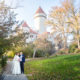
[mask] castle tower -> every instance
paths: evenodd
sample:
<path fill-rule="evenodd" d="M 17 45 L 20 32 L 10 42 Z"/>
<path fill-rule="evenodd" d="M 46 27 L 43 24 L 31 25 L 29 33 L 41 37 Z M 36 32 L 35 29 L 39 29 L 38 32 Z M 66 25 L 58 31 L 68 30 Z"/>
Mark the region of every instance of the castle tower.
<path fill-rule="evenodd" d="M 34 16 L 34 25 L 36 29 L 36 31 L 40 34 L 44 32 L 46 32 L 45 22 L 46 18 L 46 14 L 44 12 L 41 7 L 39 7 Z"/>

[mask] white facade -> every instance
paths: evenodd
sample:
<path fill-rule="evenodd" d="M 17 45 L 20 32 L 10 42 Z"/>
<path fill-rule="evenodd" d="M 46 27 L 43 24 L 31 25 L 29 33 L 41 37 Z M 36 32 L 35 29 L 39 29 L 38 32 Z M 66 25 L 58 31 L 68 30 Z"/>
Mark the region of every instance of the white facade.
<path fill-rule="evenodd" d="M 26 40 L 26 43 L 28 43 L 32 42 L 36 40 L 37 34 L 31 33 L 30 34 Z"/>
<path fill-rule="evenodd" d="M 46 32 L 45 19 L 46 21 L 46 15 L 41 8 L 39 8 L 34 16 L 34 25 L 36 29 L 36 31 L 40 34 L 44 32 Z"/>
<path fill-rule="evenodd" d="M 32 42 L 36 39 L 37 33 L 38 32 L 36 32 L 29 27 L 25 21 L 22 26 L 23 32 L 26 33 L 26 32 L 30 34 L 26 37 L 26 43 L 28 43 Z"/>
<path fill-rule="evenodd" d="M 20 25 L 19 30 L 20 28 L 19 32 L 21 33 L 21 32 L 25 33 L 28 32 L 29 34 L 29 36 L 27 36 L 26 41 L 26 43 L 28 43 L 32 42 L 36 40 L 38 35 L 44 36 L 43 35 L 43 34 L 46 35 L 47 33 L 48 37 L 48 41 L 51 41 L 53 44 L 53 37 L 49 34 L 51 33 L 47 32 L 47 29 L 45 25 L 46 15 L 43 10 L 39 7 L 34 16 L 34 23 L 35 31 L 30 28 L 26 22 L 24 22 Z"/>
<path fill-rule="evenodd" d="M 17 35 L 23 33 L 28 33 L 28 36 L 27 34 L 25 35 L 26 39 L 26 43 L 28 43 L 32 42 L 36 39 L 37 35 L 37 32 L 36 32 L 30 28 L 26 22 L 23 22 L 18 28 L 18 30 L 16 34 Z"/>
<path fill-rule="evenodd" d="M 28 27 L 24 27 L 22 28 L 24 32 L 25 33 L 30 31 Z"/>

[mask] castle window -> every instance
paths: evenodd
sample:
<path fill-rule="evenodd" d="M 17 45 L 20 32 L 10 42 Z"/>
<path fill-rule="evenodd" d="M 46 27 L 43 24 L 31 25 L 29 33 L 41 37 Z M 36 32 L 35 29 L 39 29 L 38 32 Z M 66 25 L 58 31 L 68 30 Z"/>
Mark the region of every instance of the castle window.
<path fill-rule="evenodd" d="M 30 35 L 31 38 L 33 38 L 33 35 Z"/>

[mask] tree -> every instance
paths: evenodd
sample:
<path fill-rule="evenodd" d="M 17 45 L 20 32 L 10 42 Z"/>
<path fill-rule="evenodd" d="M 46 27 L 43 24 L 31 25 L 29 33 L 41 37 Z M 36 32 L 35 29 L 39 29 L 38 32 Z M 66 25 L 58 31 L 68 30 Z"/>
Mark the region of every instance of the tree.
<path fill-rule="evenodd" d="M 0 49 L 1 53 L 0 54 L 5 52 L 6 49 L 4 49 L 8 46 L 11 46 L 8 44 L 10 44 L 8 40 L 8 37 L 12 31 L 12 27 L 16 22 L 16 13 L 15 15 L 13 11 L 11 11 L 11 8 L 9 6 L 5 5 L 5 2 L 3 0 L 0 4 L 0 41 L 1 45 L 0 43 Z"/>
<path fill-rule="evenodd" d="M 49 17 L 46 23 L 48 24 L 46 25 L 52 26 L 52 30 L 53 34 L 56 36 L 55 39 L 58 35 L 59 36 L 62 38 L 64 45 L 64 50 L 67 46 L 68 34 L 70 34 L 72 32 L 72 28 L 68 25 L 70 24 L 67 24 L 67 22 L 70 17 L 71 13 L 70 12 L 71 8 L 71 4 L 72 0 L 64 0 L 61 4 L 61 6 L 60 7 L 56 6 L 58 7 L 53 7 L 51 13 L 50 11 Z"/>
<path fill-rule="evenodd" d="M 15 15 L 13 11 L 10 10 L 12 9 L 3 3 L 5 2 L 1 2 L 0 5 L 0 38 L 4 38 L 8 37 L 8 36 L 11 32 L 12 27 L 16 21 L 16 13 Z"/>
<path fill-rule="evenodd" d="M 74 6 L 75 0 L 72 1 L 72 0 L 68 3 L 70 6 L 68 10 L 69 16 L 69 17 L 67 21 L 67 23 L 70 27 L 72 29 L 72 33 L 75 40 L 77 43 L 79 49 L 80 47 L 80 11 L 78 10 L 80 10 L 79 6 L 76 10 L 75 4 Z M 65 5 L 64 4 L 64 6 L 65 6 Z"/>
<path fill-rule="evenodd" d="M 34 48 L 33 59 L 35 57 L 36 53 L 37 50 L 41 50 L 45 52 L 46 54 L 50 49 L 52 44 L 50 44 L 52 43 L 48 41 L 48 34 L 47 33 L 43 33 L 43 34 L 38 35 L 37 39 L 35 40 L 33 44 L 34 44 Z"/>
<path fill-rule="evenodd" d="M 54 37 L 55 43 L 55 47 L 56 51 L 57 51 L 62 48 L 63 48 L 64 44 L 63 46 L 63 41 L 61 37 L 59 36 L 61 35 L 56 35 L 58 36 Z"/>

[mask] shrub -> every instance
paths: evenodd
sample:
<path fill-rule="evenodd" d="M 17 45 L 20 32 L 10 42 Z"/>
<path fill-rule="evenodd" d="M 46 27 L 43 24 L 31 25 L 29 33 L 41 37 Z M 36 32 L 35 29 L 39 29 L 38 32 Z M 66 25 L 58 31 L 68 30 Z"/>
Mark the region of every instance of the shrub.
<path fill-rule="evenodd" d="M 37 50 L 36 53 L 35 57 L 43 57 L 45 53 L 43 53 L 45 52 L 41 50 Z"/>
<path fill-rule="evenodd" d="M 9 58 L 13 58 L 15 53 L 11 50 L 7 52 L 6 53 Z"/>
<path fill-rule="evenodd" d="M 65 51 L 63 50 L 61 50 L 57 53 L 60 54 L 65 54 Z"/>
<path fill-rule="evenodd" d="M 20 47 L 22 46 L 17 46 L 16 49 L 13 49 L 7 52 L 6 53 L 8 57 L 9 58 L 13 58 L 15 54 L 15 53 L 20 52 L 22 51 L 26 58 L 27 57 L 32 57 L 33 55 L 33 49 L 31 45 L 27 45 L 29 46 L 26 46 L 22 47 L 24 46 Z"/>
<path fill-rule="evenodd" d="M 7 60 L 7 56 L 2 55 L 4 56 L 1 57 L 1 63 L 0 61 L 1 64 L 2 69 L 6 64 Z"/>
<path fill-rule="evenodd" d="M 28 47 L 25 47 L 22 51 L 26 58 L 27 57 L 33 57 L 33 50 L 30 46 L 26 46 Z"/>
<path fill-rule="evenodd" d="M 51 54 L 47 53 L 46 52 L 45 57 L 49 57 L 50 55 Z"/>
<path fill-rule="evenodd" d="M 78 49 L 75 49 L 74 53 L 80 53 L 80 49 L 76 48 Z"/>
<path fill-rule="evenodd" d="M 77 48 L 78 48 L 77 44 L 73 44 L 69 46 L 69 53 L 74 53 Z"/>

